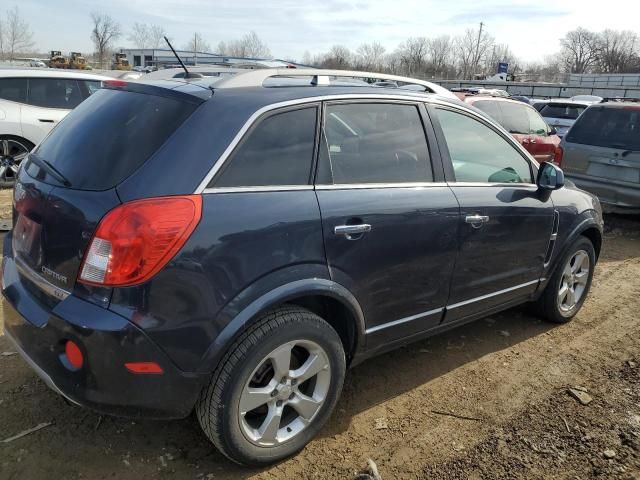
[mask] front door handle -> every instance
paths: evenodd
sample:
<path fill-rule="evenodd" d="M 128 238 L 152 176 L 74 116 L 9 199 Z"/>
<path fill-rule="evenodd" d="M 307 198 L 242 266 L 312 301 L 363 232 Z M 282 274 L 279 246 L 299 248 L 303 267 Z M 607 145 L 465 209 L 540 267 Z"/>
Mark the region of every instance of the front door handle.
<path fill-rule="evenodd" d="M 56 122 L 52 119 L 38 119 L 39 122 L 46 123 L 54 123 Z"/>
<path fill-rule="evenodd" d="M 481 228 L 484 223 L 488 223 L 490 218 L 489 216 L 475 215 L 465 216 L 465 222 L 472 225 L 473 228 Z"/>
<path fill-rule="evenodd" d="M 345 235 L 347 239 L 352 240 L 356 240 L 360 238 L 362 234 L 370 232 L 372 228 L 370 224 L 358 224 L 354 225 L 342 225 L 334 227 L 334 235 Z"/>

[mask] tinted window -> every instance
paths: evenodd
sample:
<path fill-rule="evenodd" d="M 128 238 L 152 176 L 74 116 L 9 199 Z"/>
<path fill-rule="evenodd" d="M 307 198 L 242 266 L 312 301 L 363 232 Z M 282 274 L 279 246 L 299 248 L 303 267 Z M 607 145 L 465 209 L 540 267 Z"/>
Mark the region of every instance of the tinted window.
<path fill-rule="evenodd" d="M 49 108 L 72 109 L 81 103 L 84 98 L 81 94 L 77 80 L 67 79 L 33 78 L 29 80 L 29 90 L 27 103 L 36 106 Z"/>
<path fill-rule="evenodd" d="M 585 106 L 568 104 L 544 104 L 540 110 L 540 114 L 544 117 L 552 118 L 567 119 L 577 119 L 579 116 L 586 108 Z"/>
<path fill-rule="evenodd" d="M 366 183 L 399 183 L 432 181 L 433 177 L 430 164 L 428 148 L 422 123 L 417 106 L 396 104 L 368 104 L 367 103 L 330 105 L 326 107 L 324 132 L 325 143 L 321 150 L 319 183 L 349 184 Z"/>
<path fill-rule="evenodd" d="M 480 122 L 467 116 L 446 110 L 438 109 L 438 116 L 445 138 L 456 177 L 457 182 L 488 182 L 492 183 L 505 182 L 531 183 L 532 179 L 529 163 L 518 151 L 501 136 L 493 130 Z"/>
<path fill-rule="evenodd" d="M 27 81 L 26 79 L 4 78 L 6 79 L 0 79 L 0 98 L 11 101 L 23 103 L 26 101 Z"/>
<path fill-rule="evenodd" d="M 573 125 L 566 138 L 568 142 L 629 150 L 640 150 L 640 108 L 635 106 L 606 108 L 601 106 L 592 106 L 585 111 Z"/>
<path fill-rule="evenodd" d="M 69 180 L 74 189 L 103 190 L 113 187 L 131 174 L 151 156 L 192 112 L 195 106 L 178 100 L 132 92 L 100 89 L 69 114 L 65 118 L 36 150 L 36 154 L 49 162 Z"/>
<path fill-rule="evenodd" d="M 86 90 L 87 96 L 92 94 L 94 93 L 101 88 L 101 82 L 99 81 L 83 80 L 79 81 L 82 84 Z"/>
<path fill-rule="evenodd" d="M 484 100 L 474 102 L 473 105 L 486 113 L 503 126 L 507 130 L 511 133 L 522 134 L 529 134 L 546 135 L 548 131 L 547 125 L 537 112 L 527 105 L 501 101 Z"/>
<path fill-rule="evenodd" d="M 288 185 L 307 185 L 309 182 L 315 142 L 317 107 L 311 107 L 276 114 L 268 117 L 260 122 L 248 135 L 246 139 L 232 156 L 222 172 L 213 182 L 215 187 L 263 186 Z"/>

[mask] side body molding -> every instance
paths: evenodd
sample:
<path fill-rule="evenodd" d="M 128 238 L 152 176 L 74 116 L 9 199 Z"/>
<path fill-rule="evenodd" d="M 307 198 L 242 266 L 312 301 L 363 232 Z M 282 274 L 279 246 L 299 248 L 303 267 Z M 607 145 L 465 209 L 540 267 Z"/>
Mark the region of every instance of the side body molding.
<path fill-rule="evenodd" d="M 321 278 L 310 278 L 293 281 L 277 287 L 251 301 L 236 314 L 234 304 L 243 303 L 252 287 L 246 289 L 227 305 L 220 315 L 232 317 L 229 322 L 204 355 L 200 363 L 199 372 L 212 372 L 234 340 L 260 313 L 280 304 L 300 298 L 314 295 L 330 297 L 337 300 L 348 308 L 356 322 L 356 343 L 355 348 L 356 352 L 362 351 L 364 346 L 365 324 L 364 315 L 355 297 L 343 286 L 329 279 Z"/>

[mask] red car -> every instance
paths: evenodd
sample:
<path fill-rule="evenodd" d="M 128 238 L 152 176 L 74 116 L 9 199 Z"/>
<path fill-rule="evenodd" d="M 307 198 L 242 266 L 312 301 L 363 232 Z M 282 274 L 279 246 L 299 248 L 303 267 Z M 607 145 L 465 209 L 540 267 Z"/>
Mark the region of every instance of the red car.
<path fill-rule="evenodd" d="M 525 149 L 531 153 L 538 162 L 554 161 L 559 152 L 558 146 L 561 140 L 556 133 L 555 129 L 547 124 L 537 110 L 531 106 L 522 102 L 505 98 L 479 95 L 464 96 L 463 101 L 483 111 L 499 123 L 521 143 Z"/>

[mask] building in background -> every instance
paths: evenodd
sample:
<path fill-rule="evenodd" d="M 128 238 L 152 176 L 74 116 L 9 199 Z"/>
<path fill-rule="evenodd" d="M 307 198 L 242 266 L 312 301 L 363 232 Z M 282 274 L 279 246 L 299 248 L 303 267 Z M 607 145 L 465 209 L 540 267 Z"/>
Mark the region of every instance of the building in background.
<path fill-rule="evenodd" d="M 233 57 L 206 52 L 199 52 L 183 50 L 175 50 L 185 65 L 222 65 L 231 66 L 239 68 L 294 68 L 297 66 L 287 61 L 266 59 Z M 133 67 L 154 67 L 160 69 L 179 66 L 180 65 L 170 49 L 121 49 L 121 53 L 126 54 L 129 64 Z"/>

